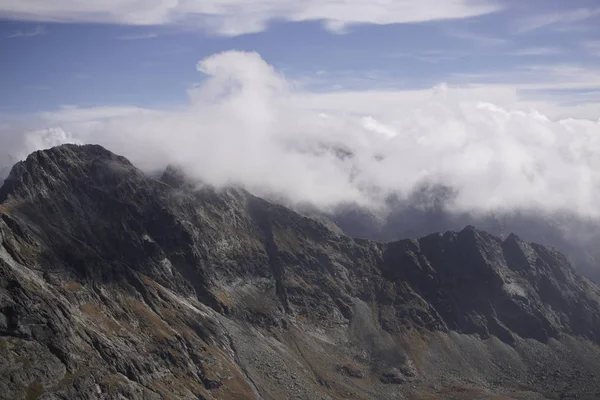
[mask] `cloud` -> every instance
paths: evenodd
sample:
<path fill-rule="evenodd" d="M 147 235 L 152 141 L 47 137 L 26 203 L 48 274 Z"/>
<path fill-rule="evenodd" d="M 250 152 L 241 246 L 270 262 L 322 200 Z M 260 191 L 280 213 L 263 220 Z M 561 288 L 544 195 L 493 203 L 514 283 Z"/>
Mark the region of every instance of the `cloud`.
<path fill-rule="evenodd" d="M 114 0 L 106 2 L 70 0 L 41 1 L 37 0 L 5 0 L 0 3 L 0 18 L 35 21 L 108 23 L 130 25 L 159 25 L 174 24 L 204 28 L 214 33 L 231 36 L 261 31 L 265 30 L 268 23 L 273 20 L 302 21 L 323 21 L 326 28 L 335 32 L 343 32 L 349 25 L 362 24 L 380 24 L 409 23 L 439 20 L 468 18 L 485 14 L 501 9 L 499 3 L 493 0 L 446 0 L 442 2 L 435 0 L 424 0 L 417 2 L 410 0 L 397 0 L 378 2 L 367 2 L 360 0 L 308 0 L 299 2 L 294 0 L 258 0 L 250 2 L 243 0 L 188 0 L 184 1 L 162 0 L 147 0 L 141 8 L 138 0 Z"/>
<path fill-rule="evenodd" d="M 18 161 L 23 159 L 29 154 L 34 151 L 66 143 L 82 143 L 78 139 L 74 138 L 71 134 L 58 127 L 33 130 L 28 130 L 28 124 L 12 119 L 8 116 L 0 115 L 0 120 L 5 121 L 10 121 L 0 125 L 0 183 L 12 165 Z M 43 120 L 36 121 L 43 126 Z"/>
<path fill-rule="evenodd" d="M 516 50 L 510 53 L 510 55 L 523 56 L 548 56 L 559 55 L 564 54 L 564 50 L 556 47 L 527 47 L 529 48 L 524 48 Z"/>
<path fill-rule="evenodd" d="M 62 129 L 57 127 L 58 128 L 50 128 L 29 132 L 24 136 L 25 150 L 27 152 L 32 152 L 38 149 L 42 149 L 56 146 L 67 143 L 83 144 L 81 141 L 73 137 L 70 133 L 66 132 Z"/>
<path fill-rule="evenodd" d="M 521 18 L 517 23 L 515 28 L 517 33 L 526 33 L 537 30 L 542 28 L 551 27 L 558 29 L 569 29 L 569 24 L 585 21 L 600 16 L 600 8 L 593 9 L 585 8 L 578 8 L 580 9 L 569 10 L 565 10 L 561 12 L 540 14 L 533 15 Z"/>
<path fill-rule="evenodd" d="M 122 40 L 142 40 L 151 39 L 159 37 L 160 36 L 156 33 L 146 33 L 142 34 L 138 34 L 126 35 L 118 37 L 117 39 Z"/>
<path fill-rule="evenodd" d="M 462 87 L 441 85 L 425 90 L 400 91 L 310 92 L 293 85 L 257 54 L 231 51 L 214 55 L 201 61 L 196 68 L 208 78 L 189 91 L 189 103 L 176 109 L 155 110 L 126 107 L 63 108 L 36 116 L 42 125 L 58 127 L 53 130 L 32 131 L 21 142 L 24 150 L 69 141 L 101 144 L 128 157 L 144 169 L 155 170 L 169 163 L 181 164 L 192 176 L 214 185 L 239 184 L 260 195 L 282 197 L 292 204 L 311 204 L 324 210 L 331 210 L 342 204 L 355 203 L 383 212 L 390 196 L 406 198 L 424 185 L 447 185 L 457 190 L 457 196 L 448 207 L 455 211 L 482 212 L 516 210 L 571 211 L 584 216 L 600 217 L 600 114 L 597 107 L 595 120 L 569 118 L 557 120 L 533 109 L 532 103 L 543 108 L 548 103 L 523 101 L 516 90 L 505 85 Z M 3 136 L 14 142 L 14 134 Z"/>
<path fill-rule="evenodd" d="M 461 52 L 450 50 L 442 50 L 432 49 L 430 50 L 425 50 L 410 52 L 392 52 L 382 55 L 386 58 L 391 59 L 407 58 L 429 63 L 439 63 L 448 61 L 455 60 L 468 54 L 467 52 Z"/>
<path fill-rule="evenodd" d="M 42 25 L 38 25 L 32 29 L 28 31 L 19 30 L 14 32 L 7 36 L 9 38 L 15 38 L 32 37 L 46 35 L 48 32 L 46 27 Z"/>
<path fill-rule="evenodd" d="M 508 84 L 522 91 L 533 91 L 540 92 L 563 91 L 563 92 L 584 90 L 588 91 L 600 89 L 600 69 L 596 66 L 591 66 L 568 64 L 538 64 L 534 65 L 527 65 L 516 67 L 511 70 L 506 69 L 476 74 L 455 74 L 456 80 L 460 82 L 468 82 L 472 84 Z"/>
<path fill-rule="evenodd" d="M 584 50 L 590 55 L 596 57 L 600 57 L 600 41 L 588 41 L 583 43 Z"/>
<path fill-rule="evenodd" d="M 495 37 L 487 36 L 477 32 L 474 32 L 463 30 L 454 29 L 447 32 L 449 36 L 468 41 L 481 46 L 497 46 L 505 44 L 507 41 L 504 39 Z"/>
<path fill-rule="evenodd" d="M 40 117 L 45 121 L 52 122 L 57 122 L 69 124 L 88 123 L 99 123 L 112 118 L 133 114 L 143 113 L 147 111 L 141 108 L 128 106 L 110 106 L 83 108 L 84 109 L 71 105 L 63 105 L 58 110 L 40 113 Z"/>

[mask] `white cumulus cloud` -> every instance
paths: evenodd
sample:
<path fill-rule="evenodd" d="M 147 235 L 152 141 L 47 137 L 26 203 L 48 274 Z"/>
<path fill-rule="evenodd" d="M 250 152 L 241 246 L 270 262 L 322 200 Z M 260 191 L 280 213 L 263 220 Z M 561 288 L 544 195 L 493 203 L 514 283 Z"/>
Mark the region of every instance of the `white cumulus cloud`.
<path fill-rule="evenodd" d="M 382 211 L 389 196 L 406 197 L 423 185 L 443 184 L 455 188 L 458 194 L 451 208 L 458 211 L 481 212 L 514 210 L 571 211 L 584 216 L 599 217 L 600 189 L 600 122 L 596 119 L 556 119 L 530 106 L 546 104 L 520 101 L 517 91 L 504 86 L 470 87 L 463 88 L 442 85 L 426 90 L 316 93 L 296 88 L 257 54 L 232 51 L 209 56 L 198 64 L 198 70 L 208 76 L 203 83 L 189 91 L 189 103 L 177 109 L 147 110 L 130 107 L 65 108 L 37 115 L 43 125 L 61 128 L 54 131 L 33 132 L 26 136 L 24 148 L 45 147 L 65 141 L 99 143 L 127 157 L 144 169 L 162 168 L 168 163 L 179 163 L 192 175 L 214 185 L 239 184 L 260 195 L 275 195 L 297 204 L 311 204 L 326 210 L 342 204 L 355 203 Z"/>

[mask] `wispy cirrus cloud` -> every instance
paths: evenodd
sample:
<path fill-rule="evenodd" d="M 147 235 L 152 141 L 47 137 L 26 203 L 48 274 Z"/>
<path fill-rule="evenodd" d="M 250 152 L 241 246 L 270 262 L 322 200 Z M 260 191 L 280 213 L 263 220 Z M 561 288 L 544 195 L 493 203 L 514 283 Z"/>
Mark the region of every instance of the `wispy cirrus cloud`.
<path fill-rule="evenodd" d="M 453 81 L 463 83 L 467 82 L 470 84 L 497 84 L 510 85 L 520 90 L 526 90 L 543 92 L 546 91 L 578 91 L 582 90 L 587 91 L 600 90 L 600 68 L 593 66 L 586 66 L 562 63 L 557 63 L 553 64 L 541 64 L 516 66 L 512 69 L 498 70 L 493 70 L 482 73 L 455 74 Z"/>
<path fill-rule="evenodd" d="M 447 50 L 442 50 L 433 49 L 429 50 L 424 50 L 413 52 L 391 52 L 383 56 L 387 59 L 394 59 L 407 58 L 434 64 L 457 59 L 457 58 L 465 56 L 466 52 L 462 52 Z"/>
<path fill-rule="evenodd" d="M 477 45 L 486 46 L 498 46 L 506 44 L 507 40 L 499 37 L 491 36 L 483 34 L 479 32 L 475 32 L 466 30 L 456 29 L 451 29 L 446 32 L 447 35 L 455 38 L 468 41 Z"/>
<path fill-rule="evenodd" d="M 159 34 L 155 33 L 140 33 L 142 34 L 137 34 L 125 35 L 117 37 L 118 40 L 144 40 L 151 39 L 159 37 Z"/>
<path fill-rule="evenodd" d="M 600 17 L 600 8 L 593 9 L 587 8 L 578 8 L 580 9 L 566 10 L 560 12 L 535 14 L 523 17 L 516 22 L 515 27 L 516 33 L 528 33 L 539 29 L 551 27 L 557 29 L 567 30 L 571 28 L 571 24 L 586 21 Z M 580 27 L 575 26 L 574 29 L 579 29 Z"/>
<path fill-rule="evenodd" d="M 12 33 L 7 36 L 9 38 L 17 38 L 34 37 L 39 36 L 46 35 L 48 32 L 47 28 L 43 25 L 38 25 L 36 26 L 30 30 L 19 30 Z"/>
<path fill-rule="evenodd" d="M 3 0 L 0 4 L 0 18 L 19 20 L 65 22 L 85 22 L 130 25 L 181 25 L 197 27 L 221 35 L 230 36 L 263 31 L 271 20 L 298 21 L 322 21 L 328 30 L 336 32 L 344 32 L 348 26 L 359 24 L 375 24 L 382 25 L 400 23 L 411 23 L 474 17 L 497 11 L 503 8 L 498 0 L 480 0 L 476 2 L 468 0 L 422 0 L 418 2 L 411 0 L 377 1 L 347 0 L 343 1 L 329 0 L 308 0 L 299 2 L 295 0 L 258 0 L 250 2 L 246 0 L 194 0 L 174 2 L 170 0 L 148 0 L 141 8 L 136 0 L 113 0 L 109 2 L 68 0 L 41 1 L 37 0 Z"/>
<path fill-rule="evenodd" d="M 566 52 L 562 49 L 557 47 L 529 47 L 525 48 L 518 49 L 509 53 L 510 55 L 523 56 L 548 56 L 561 55 Z"/>
<path fill-rule="evenodd" d="M 583 47 L 586 52 L 590 55 L 597 57 L 600 57 L 600 40 L 596 41 L 588 41 L 583 43 Z"/>

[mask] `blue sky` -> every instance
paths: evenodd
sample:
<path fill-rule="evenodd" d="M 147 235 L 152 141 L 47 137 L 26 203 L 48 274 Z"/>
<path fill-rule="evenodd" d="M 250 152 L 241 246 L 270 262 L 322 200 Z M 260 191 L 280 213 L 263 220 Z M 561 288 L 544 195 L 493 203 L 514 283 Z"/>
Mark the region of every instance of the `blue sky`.
<path fill-rule="evenodd" d="M 186 90 L 204 78 L 196 69 L 196 62 L 212 54 L 232 49 L 258 52 L 265 60 L 290 79 L 319 91 L 384 88 L 425 88 L 444 82 L 452 84 L 494 83 L 519 84 L 540 80 L 540 90 L 548 95 L 557 95 L 553 85 L 556 81 L 566 83 L 565 71 L 568 66 L 578 82 L 571 87 L 563 85 L 558 93 L 572 90 L 587 92 L 600 90 L 599 81 L 579 82 L 581 75 L 598 71 L 600 64 L 600 5 L 596 0 L 552 1 L 544 0 L 477 2 L 455 1 L 391 2 L 356 24 L 361 2 L 348 1 L 345 9 L 329 11 L 318 5 L 303 12 L 310 16 L 299 18 L 288 1 L 257 2 L 213 1 L 215 8 L 224 7 L 208 20 L 185 8 L 178 17 L 167 17 L 159 0 L 148 3 L 156 11 L 145 13 L 127 0 L 114 0 L 111 13 L 103 16 L 103 2 L 67 0 L 57 0 L 48 5 L 32 0 L 1 0 L 0 5 L 0 89 L 0 113 L 30 113 L 57 108 L 62 105 L 92 106 L 111 105 L 133 105 L 143 107 L 162 107 L 186 102 Z M 395 3 L 413 4 L 404 17 L 386 17 Z M 442 10 L 429 21 L 426 7 L 444 8 L 443 3 L 456 3 L 459 10 Z M 338 13 L 348 24 L 334 31 L 320 17 L 338 18 Z M 395 22 L 411 18 L 412 12 L 417 20 L 425 12 L 425 21 Z"/>

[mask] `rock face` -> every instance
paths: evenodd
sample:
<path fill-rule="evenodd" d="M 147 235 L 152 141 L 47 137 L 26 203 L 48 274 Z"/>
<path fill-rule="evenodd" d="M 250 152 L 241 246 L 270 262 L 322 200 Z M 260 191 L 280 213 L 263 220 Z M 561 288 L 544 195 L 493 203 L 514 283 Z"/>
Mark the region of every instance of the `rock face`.
<path fill-rule="evenodd" d="M 577 274 L 560 252 L 523 241 L 513 235 L 503 240 L 469 227 L 458 233 L 451 232 L 387 244 L 349 238 L 314 221 L 237 189 L 217 190 L 190 184 L 176 168 L 168 168 L 160 179 L 149 178 L 124 159 L 100 147 L 67 145 L 33 154 L 14 166 L 0 193 L 0 396 L 9 399 L 552 399 L 568 398 L 597 399 L 600 395 L 600 289 Z"/>

